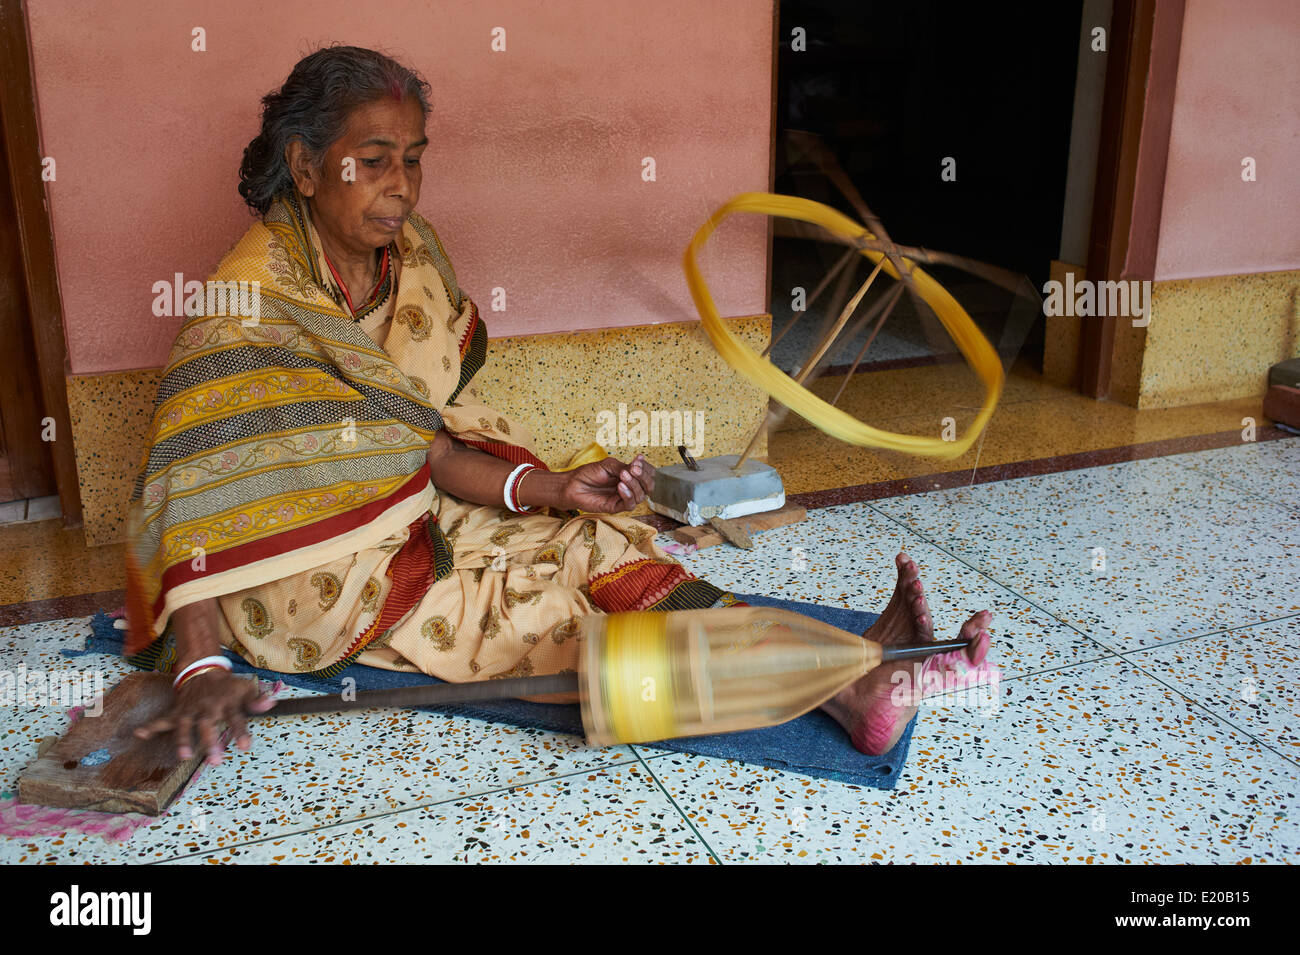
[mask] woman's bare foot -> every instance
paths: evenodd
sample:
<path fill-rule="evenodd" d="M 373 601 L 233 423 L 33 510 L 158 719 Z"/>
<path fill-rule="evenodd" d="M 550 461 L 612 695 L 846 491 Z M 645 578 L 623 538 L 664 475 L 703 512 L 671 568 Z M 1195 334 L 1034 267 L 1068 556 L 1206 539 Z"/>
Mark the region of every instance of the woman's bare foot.
<path fill-rule="evenodd" d="M 882 755 L 895 745 L 916 711 L 916 660 L 882 664 L 828 701 L 822 708 L 843 726 L 859 751 L 872 755 Z M 864 636 L 885 646 L 934 642 L 933 622 L 916 565 L 904 552 L 896 556 L 898 575 L 895 591 L 884 611 Z M 987 628 L 992 618 L 991 611 L 985 610 L 971 616 L 962 626 L 959 638 L 971 641 L 969 648 L 928 658 L 927 668 L 964 670 L 984 663 L 991 640 Z M 904 674 L 901 682 L 893 677 L 898 673 Z"/>

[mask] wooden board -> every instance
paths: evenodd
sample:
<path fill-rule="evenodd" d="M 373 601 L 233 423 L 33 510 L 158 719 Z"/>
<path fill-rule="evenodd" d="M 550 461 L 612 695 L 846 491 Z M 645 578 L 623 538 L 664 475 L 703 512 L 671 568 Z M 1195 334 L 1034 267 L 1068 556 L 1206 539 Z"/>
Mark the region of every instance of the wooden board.
<path fill-rule="evenodd" d="M 131 673 L 105 694 L 101 715 L 80 717 L 63 738 L 46 748 L 19 778 L 17 791 L 19 803 L 112 812 L 135 812 L 158 816 L 193 775 L 203 757 L 199 754 L 183 762 L 177 759 L 174 746 L 167 736 L 142 741 L 134 736 L 134 729 L 166 713 L 172 701 L 171 675 L 158 673 Z"/>
<path fill-rule="evenodd" d="M 746 526 L 738 521 L 725 519 L 714 516 L 709 519 L 708 524 L 721 534 L 723 538 L 735 546 L 745 549 L 752 549 L 753 545 Z"/>
<path fill-rule="evenodd" d="M 806 520 L 806 509 L 800 505 L 787 504 L 781 508 L 753 515 L 732 519 L 732 523 L 742 526 L 751 535 L 755 532 L 800 522 Z M 670 532 L 674 539 L 683 544 L 694 544 L 700 549 L 724 542 L 723 536 L 711 526 L 694 527 L 690 526 L 682 526 Z"/>

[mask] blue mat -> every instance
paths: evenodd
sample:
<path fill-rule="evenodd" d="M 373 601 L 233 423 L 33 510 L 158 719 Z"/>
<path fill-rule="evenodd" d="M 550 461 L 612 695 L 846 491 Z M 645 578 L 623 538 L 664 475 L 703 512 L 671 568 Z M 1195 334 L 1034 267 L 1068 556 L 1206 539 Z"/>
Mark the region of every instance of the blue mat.
<path fill-rule="evenodd" d="M 691 737 L 646 744 L 649 748 L 736 760 L 809 776 L 882 789 L 893 789 L 905 761 L 915 720 L 909 723 L 896 746 L 884 756 L 870 757 L 855 750 L 844 731 L 833 719 L 818 710 L 778 726 L 736 733 Z M 420 708 L 430 711 L 525 727 L 582 735 L 579 706 L 533 703 L 516 699 Z M 383 689 L 440 682 L 425 675 L 401 673 L 355 664 L 330 679 L 258 670 L 228 651 L 236 673 L 256 673 L 265 679 L 323 693 L 339 693 L 342 679 L 353 678 L 357 690 Z M 862 633 L 878 618 L 875 614 L 736 592 L 736 598 L 755 606 L 771 606 L 798 612 L 851 632 Z M 64 650 L 66 656 L 80 656 L 87 653 L 122 654 L 123 634 L 113 628 L 112 620 L 101 612 L 93 619 L 93 634 L 82 651 Z"/>

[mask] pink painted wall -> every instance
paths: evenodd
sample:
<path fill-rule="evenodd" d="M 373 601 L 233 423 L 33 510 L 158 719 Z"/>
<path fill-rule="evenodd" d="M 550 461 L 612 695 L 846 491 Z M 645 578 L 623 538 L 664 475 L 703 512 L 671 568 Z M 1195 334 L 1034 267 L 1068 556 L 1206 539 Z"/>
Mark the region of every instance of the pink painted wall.
<path fill-rule="evenodd" d="M 493 337 L 696 319 L 679 263 L 684 246 L 709 212 L 736 192 L 768 189 L 773 0 L 657 0 L 647 3 L 601 0 L 366 0 L 134 0 L 126 5 L 85 0 L 30 0 L 28 14 L 44 152 L 57 161 L 57 180 L 48 185 L 72 372 L 87 373 L 160 366 L 165 359 L 178 322 L 152 315 L 153 283 L 177 273 L 202 280 L 251 221 L 236 189 L 241 151 L 257 131 L 260 95 L 279 86 L 299 57 L 331 40 L 380 49 L 421 72 L 434 88 L 420 210 L 438 229 L 464 287 L 479 303 Z M 729 220 L 715 235 L 704 263 L 724 315 L 766 312 L 764 219 Z M 505 27 L 508 52 L 492 53 L 490 30 Z M 506 288 L 508 310 L 490 312 L 490 290 Z M 190 51 L 192 28 L 206 29 L 207 52 Z M 644 156 L 657 160 L 657 182 L 640 179 Z"/>
<path fill-rule="evenodd" d="M 1293 0 L 1188 0 L 1184 17 L 1154 278 L 1176 279 L 1300 268 L 1300 4 Z M 1246 155 L 1256 158 L 1257 182 L 1241 181 L 1242 160 Z"/>

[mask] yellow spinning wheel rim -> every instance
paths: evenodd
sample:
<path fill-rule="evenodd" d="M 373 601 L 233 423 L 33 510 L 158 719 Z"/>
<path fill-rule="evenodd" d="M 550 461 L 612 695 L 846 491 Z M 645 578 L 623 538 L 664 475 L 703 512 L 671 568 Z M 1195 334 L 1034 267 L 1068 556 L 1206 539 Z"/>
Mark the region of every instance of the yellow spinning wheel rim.
<path fill-rule="evenodd" d="M 876 238 L 868 229 L 829 206 L 807 199 L 760 192 L 746 192 L 733 197 L 698 230 L 684 253 L 683 265 L 688 285 L 705 329 L 716 350 L 732 366 L 755 385 L 829 435 L 851 444 L 947 459 L 959 457 L 971 447 L 989 421 L 1002 391 L 1004 376 L 998 355 L 960 304 L 939 283 L 904 256 L 898 258 L 909 267 L 918 294 L 931 307 L 985 387 L 985 398 L 978 414 L 966 432 L 952 441 L 896 433 L 871 427 L 812 393 L 741 342 L 721 320 L 710 292 L 698 269 L 696 254 L 723 219 L 735 212 L 775 215 L 816 224 L 847 241 Z M 885 258 L 882 252 L 862 248 L 860 252 L 875 265 Z M 895 279 L 901 278 L 888 260 L 881 269 Z"/>

